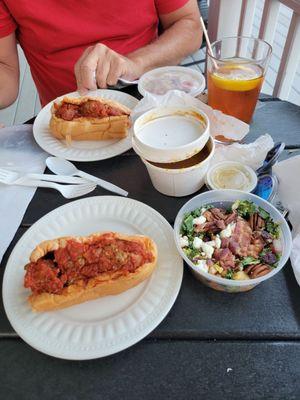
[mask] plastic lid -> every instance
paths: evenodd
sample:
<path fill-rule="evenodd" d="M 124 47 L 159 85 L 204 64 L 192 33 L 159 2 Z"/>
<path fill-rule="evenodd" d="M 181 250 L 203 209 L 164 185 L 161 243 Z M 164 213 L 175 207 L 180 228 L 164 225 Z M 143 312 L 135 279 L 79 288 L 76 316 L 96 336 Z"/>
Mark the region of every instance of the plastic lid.
<path fill-rule="evenodd" d="M 163 95 L 170 90 L 179 90 L 191 95 L 192 96 L 196 96 L 203 92 L 205 85 L 205 79 L 201 72 L 187 67 L 175 66 L 171 66 L 169 67 L 163 67 L 152 70 L 146 73 L 139 79 L 138 90 L 144 96 L 146 92 L 156 95 Z"/>
<path fill-rule="evenodd" d="M 253 169 L 239 162 L 223 161 L 211 167 L 208 172 L 206 178 L 207 186 L 211 189 L 227 189 L 240 190 L 246 192 L 250 192 L 254 190 L 257 184 L 257 178 L 256 174 Z"/>
<path fill-rule="evenodd" d="M 139 117 L 135 122 L 134 127 L 134 141 L 139 150 L 140 155 L 144 158 L 150 161 L 167 163 L 180 161 L 191 157 L 203 149 L 209 138 L 209 122 L 207 117 L 202 111 L 189 107 L 159 107 L 148 112 Z"/>

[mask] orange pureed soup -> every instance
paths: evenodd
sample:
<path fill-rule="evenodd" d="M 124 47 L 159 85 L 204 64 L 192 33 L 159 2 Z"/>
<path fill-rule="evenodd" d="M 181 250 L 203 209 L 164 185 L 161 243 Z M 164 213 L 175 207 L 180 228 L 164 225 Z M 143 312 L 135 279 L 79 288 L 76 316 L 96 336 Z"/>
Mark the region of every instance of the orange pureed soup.
<path fill-rule="evenodd" d="M 263 71 L 261 67 L 250 62 L 248 64 L 246 59 L 236 59 L 230 59 L 216 70 L 208 72 L 208 103 L 212 108 L 217 109 L 227 114 L 235 117 L 248 123 L 250 122 L 253 114 L 263 81 Z"/>

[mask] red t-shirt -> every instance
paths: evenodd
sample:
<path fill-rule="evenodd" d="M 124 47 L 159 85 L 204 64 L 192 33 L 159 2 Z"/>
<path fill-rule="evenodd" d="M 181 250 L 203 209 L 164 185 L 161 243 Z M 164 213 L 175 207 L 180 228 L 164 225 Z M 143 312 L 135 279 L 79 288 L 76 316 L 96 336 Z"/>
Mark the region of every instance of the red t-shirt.
<path fill-rule="evenodd" d="M 124 55 L 153 41 L 157 35 L 158 15 L 169 13 L 183 6 L 189 0 L 44 0 L 40 1 L 28 0 L 0 0 L 0 38 L 9 35 L 15 30 L 19 42 L 24 51 L 31 68 L 31 72 L 36 85 L 43 105 L 60 95 L 76 90 L 76 83 L 74 73 L 74 65 L 84 50 L 89 46 L 101 42 L 118 52 Z"/>

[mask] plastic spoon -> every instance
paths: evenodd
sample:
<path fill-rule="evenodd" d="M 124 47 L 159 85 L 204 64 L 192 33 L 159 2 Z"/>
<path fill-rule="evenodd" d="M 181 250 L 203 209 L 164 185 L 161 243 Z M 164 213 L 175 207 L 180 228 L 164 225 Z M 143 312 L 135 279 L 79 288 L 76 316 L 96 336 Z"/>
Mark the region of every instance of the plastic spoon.
<path fill-rule="evenodd" d="M 123 196 L 128 196 L 128 192 L 111 183 L 101 179 L 77 169 L 74 164 L 64 159 L 56 157 L 48 157 L 46 161 L 47 166 L 54 174 L 62 175 L 79 176 L 83 178 L 93 182 L 107 190 L 119 194 Z"/>

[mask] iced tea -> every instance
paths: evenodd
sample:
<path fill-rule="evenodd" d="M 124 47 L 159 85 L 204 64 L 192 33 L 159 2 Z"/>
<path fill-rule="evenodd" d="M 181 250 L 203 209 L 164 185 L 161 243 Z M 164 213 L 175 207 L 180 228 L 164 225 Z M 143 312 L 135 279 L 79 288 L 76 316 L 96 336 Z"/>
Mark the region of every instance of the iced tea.
<path fill-rule="evenodd" d="M 250 123 L 263 82 L 263 70 L 260 66 L 244 60 L 233 59 L 222 63 L 218 68 L 208 72 L 208 104 L 215 109 L 220 110 L 226 114 L 231 115 L 245 122 Z"/>

